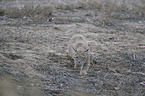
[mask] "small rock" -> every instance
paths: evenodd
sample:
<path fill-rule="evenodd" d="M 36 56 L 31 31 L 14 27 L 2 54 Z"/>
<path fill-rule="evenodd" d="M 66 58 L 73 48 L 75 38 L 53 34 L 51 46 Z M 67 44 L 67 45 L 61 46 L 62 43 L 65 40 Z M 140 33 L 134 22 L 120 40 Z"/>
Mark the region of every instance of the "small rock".
<path fill-rule="evenodd" d="M 139 23 L 142 23 L 142 21 L 139 21 Z"/>

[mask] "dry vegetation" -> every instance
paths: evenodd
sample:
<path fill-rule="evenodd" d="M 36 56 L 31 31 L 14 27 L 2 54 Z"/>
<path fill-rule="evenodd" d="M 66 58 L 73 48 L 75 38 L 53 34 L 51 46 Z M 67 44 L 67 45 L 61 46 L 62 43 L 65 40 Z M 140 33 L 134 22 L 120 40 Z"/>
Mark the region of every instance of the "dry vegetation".
<path fill-rule="evenodd" d="M 17 96 L 15 93 L 14 87 L 15 89 L 15 87 L 11 85 L 11 84 L 8 80 L 4 79 L 6 80 L 0 80 L 0 96 Z"/>
<path fill-rule="evenodd" d="M 20 5 L 18 5 L 14 7 L 10 7 L 4 10 L 6 11 L 2 12 L 4 11 L 1 11 L 1 14 L 4 14 L 10 17 L 17 18 L 23 18 L 30 17 L 31 19 L 40 20 L 48 20 L 50 17 L 50 15 L 53 15 L 53 11 L 57 9 L 68 10 L 78 9 L 87 10 L 93 10 L 93 23 L 97 23 L 97 22 L 104 25 L 109 24 L 112 22 L 114 22 L 114 19 L 134 18 L 138 18 L 145 17 L 145 2 L 143 1 L 142 0 L 142 5 L 132 4 L 132 7 L 130 8 L 126 5 L 128 4 L 123 3 L 119 5 L 117 5 L 116 0 L 113 1 L 115 2 L 112 2 L 109 0 L 105 2 L 103 2 L 96 0 L 78 0 L 71 3 L 67 3 L 63 1 L 52 1 L 48 3 L 45 4 L 45 6 L 41 6 L 40 4 L 35 4 L 32 2 L 28 4 Z M 4 9 L 0 9 L 2 10 Z"/>
<path fill-rule="evenodd" d="M 117 5 L 118 0 L 110 1 L 112 0 L 106 0 L 106 2 L 101 2 L 101 0 L 76 0 L 72 1 L 66 0 L 56 0 L 45 2 L 38 2 L 29 2 L 29 0 L 22 2 L 23 0 L 16 4 L 11 2 L 2 3 L 5 5 L 0 6 L 0 77 L 0 96 L 145 96 L 145 34 L 145 1 L 140 1 L 143 5 L 137 5 L 137 3 L 132 4 L 130 9 L 125 2 Z M 85 36 L 89 42 L 88 42 L 91 49 L 91 66 L 86 76 L 79 75 L 80 68 L 73 69 L 74 64 L 73 60 L 67 54 L 67 43 L 74 34 L 81 34 Z"/>
<path fill-rule="evenodd" d="M 35 19 L 40 20 L 38 19 L 42 20 L 45 19 L 46 21 L 51 14 L 53 10 L 51 9 L 53 9 L 52 6 L 45 6 L 41 7 L 40 5 L 35 5 L 35 7 L 33 3 L 31 4 L 26 4 L 22 7 L 8 7 L 10 8 L 6 9 L 5 14 L 6 15 L 10 17 L 17 18 L 27 18 L 28 17 L 35 20 Z"/>

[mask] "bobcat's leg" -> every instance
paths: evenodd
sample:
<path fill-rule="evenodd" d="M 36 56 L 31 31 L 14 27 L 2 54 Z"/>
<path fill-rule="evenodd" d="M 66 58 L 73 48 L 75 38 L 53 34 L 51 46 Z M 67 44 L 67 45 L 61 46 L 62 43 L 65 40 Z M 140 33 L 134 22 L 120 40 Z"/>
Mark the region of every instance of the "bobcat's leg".
<path fill-rule="evenodd" d="M 76 61 L 74 61 L 75 65 L 74 66 L 75 69 L 77 65 Z"/>
<path fill-rule="evenodd" d="M 87 62 L 81 66 L 80 76 L 81 75 L 86 75 L 89 67 L 91 65 L 89 64 L 91 63 Z"/>
<path fill-rule="evenodd" d="M 83 64 L 81 67 L 80 75 L 86 75 L 87 73 L 87 69 L 88 69 L 86 65 L 88 64 Z"/>

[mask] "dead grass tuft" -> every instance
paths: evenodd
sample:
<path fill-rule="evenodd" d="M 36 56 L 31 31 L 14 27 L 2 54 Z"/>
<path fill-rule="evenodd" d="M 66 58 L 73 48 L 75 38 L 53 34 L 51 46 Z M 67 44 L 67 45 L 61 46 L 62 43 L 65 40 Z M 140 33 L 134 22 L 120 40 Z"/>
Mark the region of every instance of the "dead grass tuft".
<path fill-rule="evenodd" d="M 32 4 L 26 4 L 22 7 L 10 7 L 7 9 L 6 10 L 5 15 L 6 15 L 13 18 L 21 18 L 28 17 L 32 19 L 44 19 L 48 18 L 51 14 L 53 9 L 51 5 L 46 6 L 42 6 L 38 5 L 34 6 L 33 2 Z"/>
<path fill-rule="evenodd" d="M 67 4 L 61 1 L 57 1 L 59 2 L 53 4 L 57 10 L 58 9 L 69 10 L 74 9 L 74 4 Z"/>
<path fill-rule="evenodd" d="M 10 8 L 6 9 L 6 10 L 5 14 L 11 17 L 17 18 L 18 17 L 23 17 L 23 13 L 21 11 L 18 7 L 12 7 L 14 8 Z"/>

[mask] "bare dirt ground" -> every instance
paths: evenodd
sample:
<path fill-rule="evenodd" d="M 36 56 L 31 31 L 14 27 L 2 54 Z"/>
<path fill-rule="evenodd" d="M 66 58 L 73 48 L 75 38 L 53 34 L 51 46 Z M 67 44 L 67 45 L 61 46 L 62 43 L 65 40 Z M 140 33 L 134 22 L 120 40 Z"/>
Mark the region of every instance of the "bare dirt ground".
<path fill-rule="evenodd" d="M 59 9 L 53 10 L 52 15 L 48 18 L 55 18 L 51 21 L 45 20 L 40 21 L 36 20 L 32 20 L 28 17 L 22 18 L 11 18 L 7 16 L 0 16 L 0 70 L 1 90 L 6 87 L 6 91 L 0 91 L 0 94 L 5 94 L 1 96 L 69 96 L 145 96 L 145 18 L 128 19 L 130 18 L 120 19 L 116 19 L 114 21 L 104 24 L 104 22 L 100 23 L 96 23 L 92 22 L 94 20 L 91 14 L 94 10 L 83 9 L 78 9 L 69 10 L 63 9 Z M 67 43 L 74 34 L 81 34 L 85 36 L 88 40 L 91 52 L 91 66 L 86 76 L 82 76 L 79 74 L 80 68 L 73 69 L 74 64 L 73 60 L 68 56 L 67 51 Z M 11 90 L 8 94 L 7 90 Z M 12 88 L 6 86 L 13 86 Z M 11 84 L 7 84 L 8 81 Z"/>

